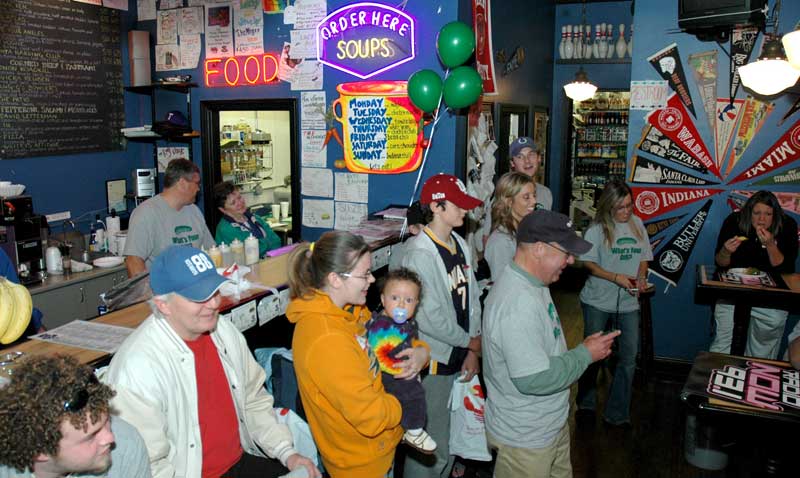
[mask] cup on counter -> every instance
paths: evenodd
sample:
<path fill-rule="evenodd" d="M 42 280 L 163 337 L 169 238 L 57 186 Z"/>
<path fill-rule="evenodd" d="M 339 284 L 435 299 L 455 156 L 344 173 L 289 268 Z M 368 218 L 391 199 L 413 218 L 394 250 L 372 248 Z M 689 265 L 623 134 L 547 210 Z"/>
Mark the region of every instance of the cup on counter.
<path fill-rule="evenodd" d="M 276 222 L 280 221 L 280 218 L 281 208 L 280 204 L 272 204 L 271 206 L 273 221 Z"/>
<path fill-rule="evenodd" d="M 289 202 L 287 201 L 281 201 L 280 204 L 281 219 L 284 220 L 289 217 Z"/>
<path fill-rule="evenodd" d="M 116 232 L 115 235 L 114 241 L 116 244 L 116 255 L 120 256 L 124 255 L 125 245 L 127 237 L 127 232 Z"/>

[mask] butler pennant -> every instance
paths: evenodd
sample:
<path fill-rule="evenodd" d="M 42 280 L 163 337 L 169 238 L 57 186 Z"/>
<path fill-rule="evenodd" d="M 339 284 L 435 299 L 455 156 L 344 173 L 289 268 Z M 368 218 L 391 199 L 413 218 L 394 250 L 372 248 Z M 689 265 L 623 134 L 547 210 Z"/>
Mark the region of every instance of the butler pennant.
<path fill-rule="evenodd" d="M 800 158 L 800 119 L 791 128 L 784 133 L 778 141 L 774 144 L 750 167 L 746 169 L 729 183 L 735 183 L 748 180 L 752 180 L 759 177 L 770 173 L 774 170 L 787 165 L 792 162 Z"/>
<path fill-rule="evenodd" d="M 721 192 L 723 189 L 696 188 L 636 187 L 632 187 L 634 206 L 637 215 L 644 221 L 648 221 L 651 219 L 684 206 L 703 200 Z"/>
<path fill-rule="evenodd" d="M 679 232 L 668 241 L 666 245 L 655 254 L 650 270 L 654 274 L 663 279 L 673 286 L 676 286 L 689 261 L 692 252 L 708 216 L 712 201 L 708 199 L 701 208 L 683 227 Z"/>
<path fill-rule="evenodd" d="M 648 159 L 634 155 L 631 161 L 631 171 L 630 182 L 640 184 L 657 184 L 680 185 L 715 185 L 720 183 L 710 181 L 699 177 L 682 172 L 674 168 L 664 165 L 658 163 Z"/>
<path fill-rule="evenodd" d="M 733 102 L 740 84 L 740 77 L 738 69 L 748 62 L 759 32 L 758 27 L 739 27 L 732 30 L 731 39 L 730 72 L 730 102 Z"/>
<path fill-rule="evenodd" d="M 659 130 L 648 124 L 647 123 L 643 129 L 642 138 L 637 146 L 638 149 L 662 159 L 667 160 L 704 174 L 709 171 L 701 163 L 687 152 L 683 150 Z"/>
<path fill-rule="evenodd" d="M 721 178 L 717 164 L 713 160 L 708 149 L 703 142 L 694 124 L 677 95 L 673 94 L 668 100 L 665 108 L 652 111 L 646 116 L 647 122 L 656 128 L 680 146 L 683 150 L 688 152 L 713 174 Z"/>
<path fill-rule="evenodd" d="M 684 105 L 688 108 L 692 115 L 696 117 L 694 106 L 685 75 L 676 43 L 672 43 L 660 51 L 650 56 L 648 60 L 664 80 L 668 81 L 672 89 L 677 93 Z"/>

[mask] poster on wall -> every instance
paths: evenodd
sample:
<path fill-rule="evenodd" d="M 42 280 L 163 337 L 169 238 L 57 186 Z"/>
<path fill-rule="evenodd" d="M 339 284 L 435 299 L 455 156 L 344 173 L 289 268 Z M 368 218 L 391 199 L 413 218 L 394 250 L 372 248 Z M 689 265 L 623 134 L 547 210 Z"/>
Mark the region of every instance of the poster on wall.
<path fill-rule="evenodd" d="M 325 143 L 326 130 L 303 130 L 301 136 L 301 165 L 304 167 L 310 167 L 325 168 L 327 165 L 327 147 Z"/>
<path fill-rule="evenodd" d="M 335 223 L 334 228 L 337 230 L 352 230 L 357 228 L 363 220 L 367 218 L 368 212 L 368 205 L 365 203 L 356 203 L 336 201 L 335 204 Z"/>
<path fill-rule="evenodd" d="M 630 101 L 629 110 L 643 110 L 650 111 L 654 109 L 665 107 L 669 92 L 668 82 L 660 80 L 647 80 L 643 81 L 630 81 Z"/>
<path fill-rule="evenodd" d="M 205 31 L 206 33 L 205 58 L 217 58 L 231 56 L 234 51 L 233 44 L 232 21 L 232 8 L 230 4 L 211 4 L 206 6 L 206 16 Z"/>
<path fill-rule="evenodd" d="M 187 8 L 183 8 L 179 10 L 179 34 L 182 44 L 184 35 L 198 35 L 204 33 L 204 26 L 203 9 L 200 7 L 191 7 Z"/>
<path fill-rule="evenodd" d="M 162 10 L 158 11 L 157 22 L 157 34 L 156 36 L 158 45 L 169 44 L 177 44 L 178 36 L 179 11 L 176 9 L 174 10 Z"/>
<path fill-rule="evenodd" d="M 644 221 L 648 221 L 651 219 L 671 211 L 705 199 L 724 191 L 722 189 L 700 188 L 692 188 L 636 187 L 632 187 L 635 213 Z"/>
<path fill-rule="evenodd" d="M 137 0 L 137 17 L 138 21 L 152 20 L 156 20 L 156 0 Z"/>
<path fill-rule="evenodd" d="M 263 14 L 259 0 L 241 0 L 238 4 L 234 4 L 234 33 L 235 55 L 261 55 L 264 51 L 264 35 Z"/>
<path fill-rule="evenodd" d="M 768 116 L 774 107 L 774 104 L 761 101 L 749 96 L 743 105 L 741 118 L 738 129 L 733 141 L 733 148 L 730 154 L 725 171 L 725 175 L 728 176 L 733 168 L 744 154 L 751 141 L 758 132 Z"/>
<path fill-rule="evenodd" d="M 664 165 L 658 163 L 642 157 L 634 155 L 631 160 L 631 169 L 630 182 L 640 184 L 657 184 L 680 185 L 715 185 L 720 183 L 710 181 L 705 179 L 682 172 L 674 168 Z"/>
<path fill-rule="evenodd" d="M 681 102 L 691 111 L 692 116 L 696 116 L 693 102 L 686 79 L 677 44 L 673 43 L 658 52 L 648 57 L 648 60 L 664 80 L 668 81 L 669 85 L 679 97 Z"/>
<path fill-rule="evenodd" d="M 692 120 L 677 95 L 673 93 L 667 101 L 667 107 L 653 111 L 646 116 L 646 121 L 656 128 L 699 161 L 706 168 L 713 174 L 720 177 L 719 169 L 711 157 L 708 149 L 703 142 Z"/>
<path fill-rule="evenodd" d="M 325 129 L 326 123 L 325 117 L 326 107 L 326 93 L 323 91 L 305 91 L 301 93 L 301 129 Z"/>
<path fill-rule="evenodd" d="M 684 226 L 655 254 L 649 270 L 656 276 L 660 277 L 673 286 L 677 285 L 689 261 L 691 255 L 708 216 L 712 201 L 708 199 L 704 204 Z"/>
<path fill-rule="evenodd" d="M 335 200 L 339 201 L 352 202 L 367 203 L 369 195 L 369 176 L 364 174 L 350 173 L 335 173 Z"/>
<path fill-rule="evenodd" d="M 704 174 L 709 170 L 687 152 L 683 150 L 675 143 L 667 137 L 662 132 L 650 125 L 644 125 L 642 138 L 637 146 L 638 150 L 648 153 L 665 160 L 673 162 Z"/>
<path fill-rule="evenodd" d="M 424 137 L 421 121 L 422 113 L 410 100 L 407 93 L 407 81 L 365 81 L 339 84 L 336 88 L 340 95 L 332 104 L 335 121 L 341 123 L 345 165 L 352 172 L 384 174 L 394 174 L 415 171 L 421 163 Z"/>
<path fill-rule="evenodd" d="M 483 95 L 494 95 L 498 94 L 495 79 L 495 72 L 492 39 L 491 4 L 491 0 L 473 0 L 472 10 L 473 14 L 473 29 L 475 33 L 475 55 L 476 69 L 480 76 L 483 82 Z"/>
<path fill-rule="evenodd" d="M 694 79 L 700 94 L 702 102 L 707 118 L 710 131 L 714 131 L 715 122 L 717 91 L 717 58 L 718 54 L 717 49 L 689 55 L 688 60 L 690 66 L 692 70 Z"/>
<path fill-rule="evenodd" d="M 649 237 L 652 238 L 660 234 L 671 226 L 678 222 L 687 215 L 684 214 L 668 218 L 656 220 L 644 223 L 647 232 Z"/>
<path fill-rule="evenodd" d="M 334 228 L 334 200 L 302 199 L 302 225 L 308 227 L 330 229 Z"/>
<path fill-rule="evenodd" d="M 716 104 L 715 139 L 715 156 L 716 164 L 721 167 L 740 117 L 744 100 L 738 99 L 731 102 L 726 98 L 718 98 Z"/>
<path fill-rule="evenodd" d="M 754 179 L 767 174 L 779 168 L 786 166 L 791 163 L 800 158 L 800 119 L 795 124 L 784 133 L 753 165 L 746 169 L 729 183 L 735 183 Z"/>
<path fill-rule="evenodd" d="M 740 84 L 740 77 L 738 69 L 748 62 L 759 32 L 758 27 L 736 27 L 731 31 L 730 62 L 729 75 L 730 93 L 729 97 L 731 102 L 734 100 Z"/>

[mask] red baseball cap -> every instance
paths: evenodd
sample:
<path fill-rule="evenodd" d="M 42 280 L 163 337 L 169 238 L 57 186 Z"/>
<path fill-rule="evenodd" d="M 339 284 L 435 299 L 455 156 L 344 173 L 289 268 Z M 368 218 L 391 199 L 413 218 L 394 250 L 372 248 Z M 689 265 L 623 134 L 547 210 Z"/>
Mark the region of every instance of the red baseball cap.
<path fill-rule="evenodd" d="M 465 210 L 470 210 L 483 205 L 482 201 L 467 194 L 465 185 L 455 176 L 442 173 L 439 173 L 428 179 L 423 185 L 420 197 L 420 203 L 424 205 L 446 200 Z"/>

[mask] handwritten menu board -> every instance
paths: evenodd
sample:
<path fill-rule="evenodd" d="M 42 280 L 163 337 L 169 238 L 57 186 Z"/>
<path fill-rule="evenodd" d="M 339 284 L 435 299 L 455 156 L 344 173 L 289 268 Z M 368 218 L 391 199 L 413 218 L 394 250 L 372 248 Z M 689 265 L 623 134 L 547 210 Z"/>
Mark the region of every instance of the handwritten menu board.
<path fill-rule="evenodd" d="M 0 0 L 0 115 L 0 159 L 119 150 L 123 146 L 120 128 L 124 126 L 124 116 L 120 43 L 120 18 L 117 10 L 63 0 Z"/>

